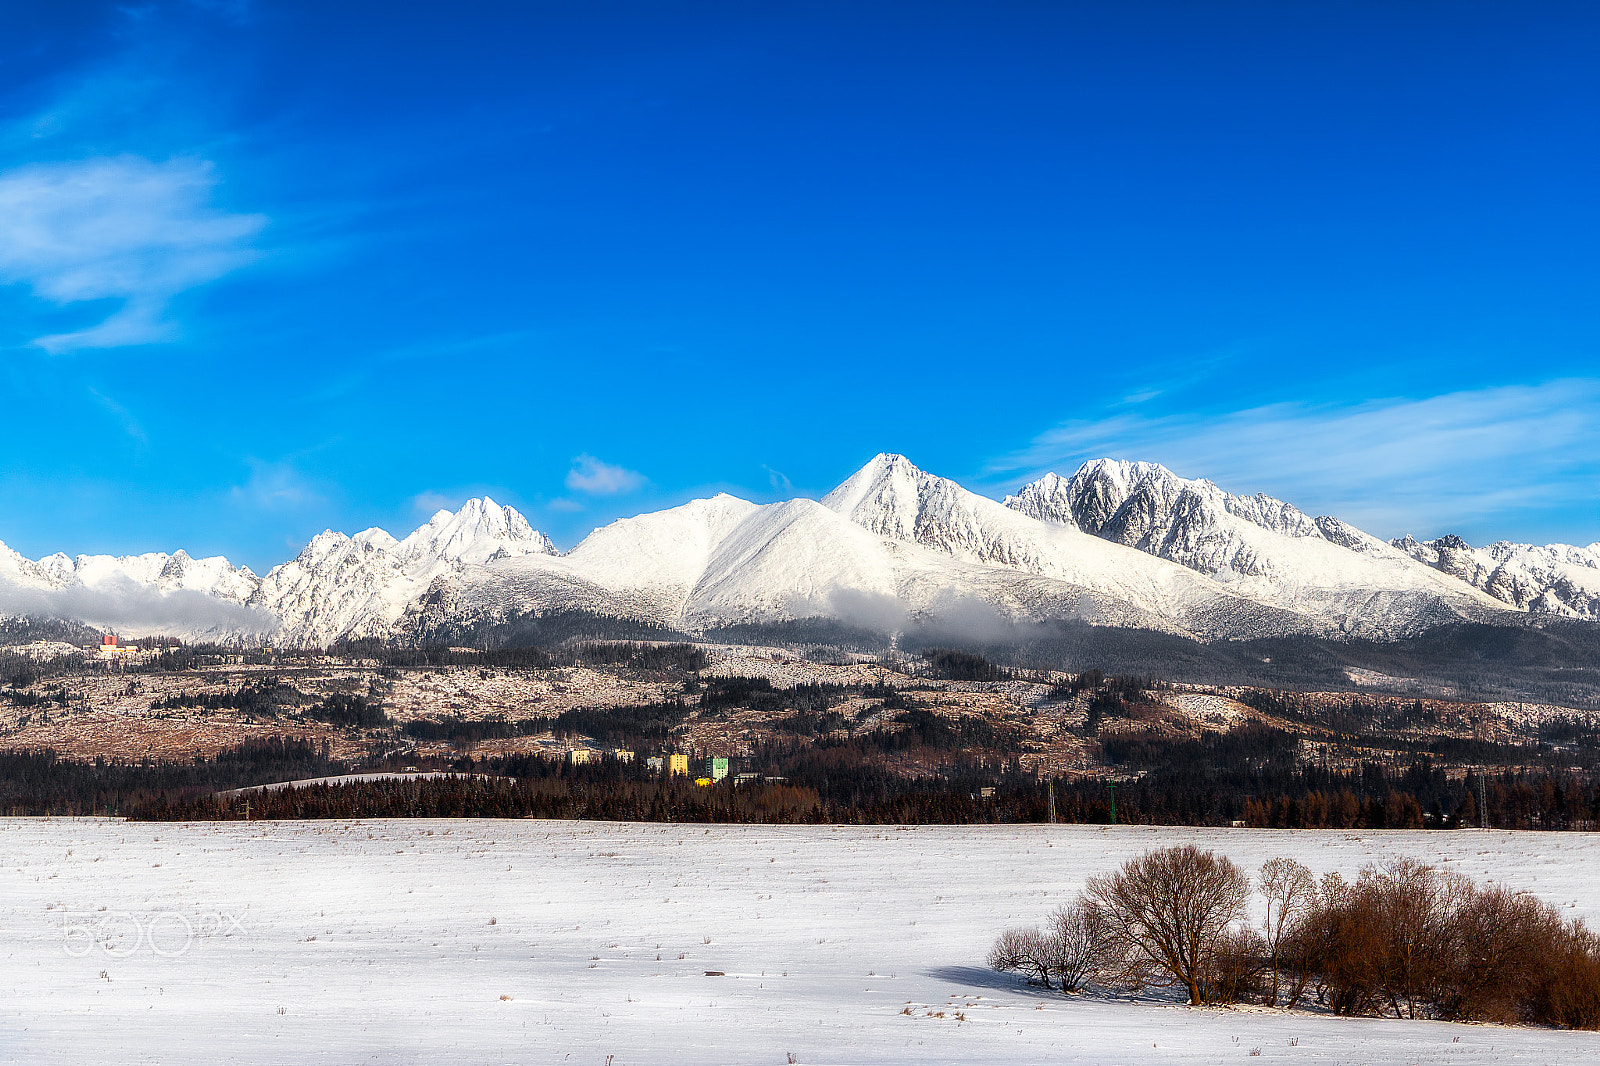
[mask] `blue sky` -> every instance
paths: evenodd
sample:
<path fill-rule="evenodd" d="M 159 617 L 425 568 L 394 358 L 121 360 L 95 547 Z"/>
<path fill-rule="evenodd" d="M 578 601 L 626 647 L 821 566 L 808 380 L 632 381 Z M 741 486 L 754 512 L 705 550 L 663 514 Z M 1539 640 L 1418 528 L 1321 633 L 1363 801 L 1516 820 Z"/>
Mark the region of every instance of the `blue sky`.
<path fill-rule="evenodd" d="M 1239 492 L 1265 491 L 1379 533 L 1589 543 L 1600 537 L 1600 9 L 1594 5 L 1464 3 L 374 4 L 194 2 L 0 4 L 0 541 L 24 552 L 219 552 L 263 570 L 325 527 L 407 529 L 475 494 L 514 504 L 565 548 L 602 522 L 722 489 L 762 501 L 824 492 L 881 449 L 992 495 L 1100 455 L 1155 460 Z"/>

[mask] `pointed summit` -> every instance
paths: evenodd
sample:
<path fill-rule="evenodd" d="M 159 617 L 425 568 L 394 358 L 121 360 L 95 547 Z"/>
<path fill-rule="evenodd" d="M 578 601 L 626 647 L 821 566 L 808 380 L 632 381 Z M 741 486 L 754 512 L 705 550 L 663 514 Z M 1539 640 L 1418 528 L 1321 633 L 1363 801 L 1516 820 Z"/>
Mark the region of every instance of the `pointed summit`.
<path fill-rule="evenodd" d="M 969 491 L 953 481 L 923 472 L 902 455 L 884 452 L 873 459 L 822 500 L 822 505 L 879 536 L 910 542 L 970 561 L 1019 568 L 1038 573 L 1056 573 L 1059 568 L 1041 539 L 1050 533 L 1035 520 L 1016 513 L 996 501 Z"/>
<path fill-rule="evenodd" d="M 406 564 L 431 559 L 483 564 L 493 558 L 530 554 L 555 554 L 554 546 L 545 535 L 532 529 L 526 518 L 513 508 L 500 506 L 488 497 L 470 499 L 457 511 L 440 510 L 425 524 L 396 545 L 393 550 Z"/>
<path fill-rule="evenodd" d="M 880 453 L 821 500 L 822 505 L 877 534 L 901 540 L 916 540 L 922 514 L 930 497 L 938 495 L 943 485 L 962 491 L 951 482 L 926 474 L 903 456 L 895 453 Z"/>

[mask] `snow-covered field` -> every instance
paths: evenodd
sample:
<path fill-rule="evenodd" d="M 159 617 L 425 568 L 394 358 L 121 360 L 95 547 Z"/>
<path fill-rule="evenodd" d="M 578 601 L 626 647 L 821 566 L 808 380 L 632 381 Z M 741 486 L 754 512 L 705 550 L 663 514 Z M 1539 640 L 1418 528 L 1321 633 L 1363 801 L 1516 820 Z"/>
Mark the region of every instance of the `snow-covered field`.
<path fill-rule="evenodd" d="M 1313 832 L 1069 827 L 719 827 L 530 821 L 389 821 L 338 823 L 133 824 L 102 820 L 0 819 L 0 1062 L 37 1063 L 762 1063 L 1221 1063 L 1600 1063 L 1600 1035 L 1142 1004 L 1044 994 L 982 969 L 983 954 L 1002 927 L 1036 921 L 1094 874 L 1151 847 L 1189 840 L 1222 850 L 1251 871 L 1278 853 L 1349 875 L 1376 856 L 1410 854 L 1533 892 L 1592 922 L 1600 920 L 1600 836 L 1574 834 Z"/>

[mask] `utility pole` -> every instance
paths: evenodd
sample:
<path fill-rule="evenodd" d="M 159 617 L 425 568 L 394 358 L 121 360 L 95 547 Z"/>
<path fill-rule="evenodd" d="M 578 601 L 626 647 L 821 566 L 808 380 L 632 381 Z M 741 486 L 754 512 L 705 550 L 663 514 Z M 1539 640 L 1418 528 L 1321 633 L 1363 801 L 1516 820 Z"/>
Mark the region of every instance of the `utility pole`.
<path fill-rule="evenodd" d="M 1049 824 L 1054 825 L 1057 819 L 1056 804 L 1053 777 L 1047 780 L 1048 802 L 1048 820 Z"/>
<path fill-rule="evenodd" d="M 1109 782 L 1110 796 L 1110 825 L 1117 825 L 1117 815 L 1115 799 L 1115 782 Z"/>

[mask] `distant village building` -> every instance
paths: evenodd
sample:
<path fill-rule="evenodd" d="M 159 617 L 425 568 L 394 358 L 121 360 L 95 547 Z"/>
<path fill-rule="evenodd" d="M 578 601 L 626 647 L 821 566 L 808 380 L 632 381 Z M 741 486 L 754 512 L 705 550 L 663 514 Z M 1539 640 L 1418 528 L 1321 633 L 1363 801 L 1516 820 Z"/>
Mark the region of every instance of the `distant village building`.
<path fill-rule="evenodd" d="M 703 770 L 704 776 L 709 777 L 713 782 L 722 780 L 729 775 L 729 759 L 725 757 L 709 757 L 705 760 Z"/>
<path fill-rule="evenodd" d="M 113 634 L 107 634 L 102 637 L 102 643 L 98 650 L 98 658 L 112 660 L 121 660 L 138 656 L 142 649 L 136 645 L 123 645 L 119 643 L 119 638 Z"/>
<path fill-rule="evenodd" d="M 664 770 L 666 761 L 663 757 L 657 756 L 651 756 L 646 758 L 646 767 L 651 773 L 660 774 Z"/>
<path fill-rule="evenodd" d="M 612 750 L 613 757 L 618 761 L 624 763 L 632 763 L 635 758 L 635 754 L 632 750 L 623 748 L 616 748 Z"/>
<path fill-rule="evenodd" d="M 590 762 L 592 758 L 596 757 L 599 753 L 589 749 L 579 748 L 568 751 L 568 760 L 571 765 L 580 765 Z"/>
<path fill-rule="evenodd" d="M 688 776 L 689 772 L 688 755 L 684 753 L 674 753 L 669 756 L 668 766 L 669 776 Z"/>
<path fill-rule="evenodd" d="M 755 772 L 743 772 L 735 775 L 734 780 L 735 785 L 740 785 L 758 782 L 762 780 L 762 775 Z"/>

